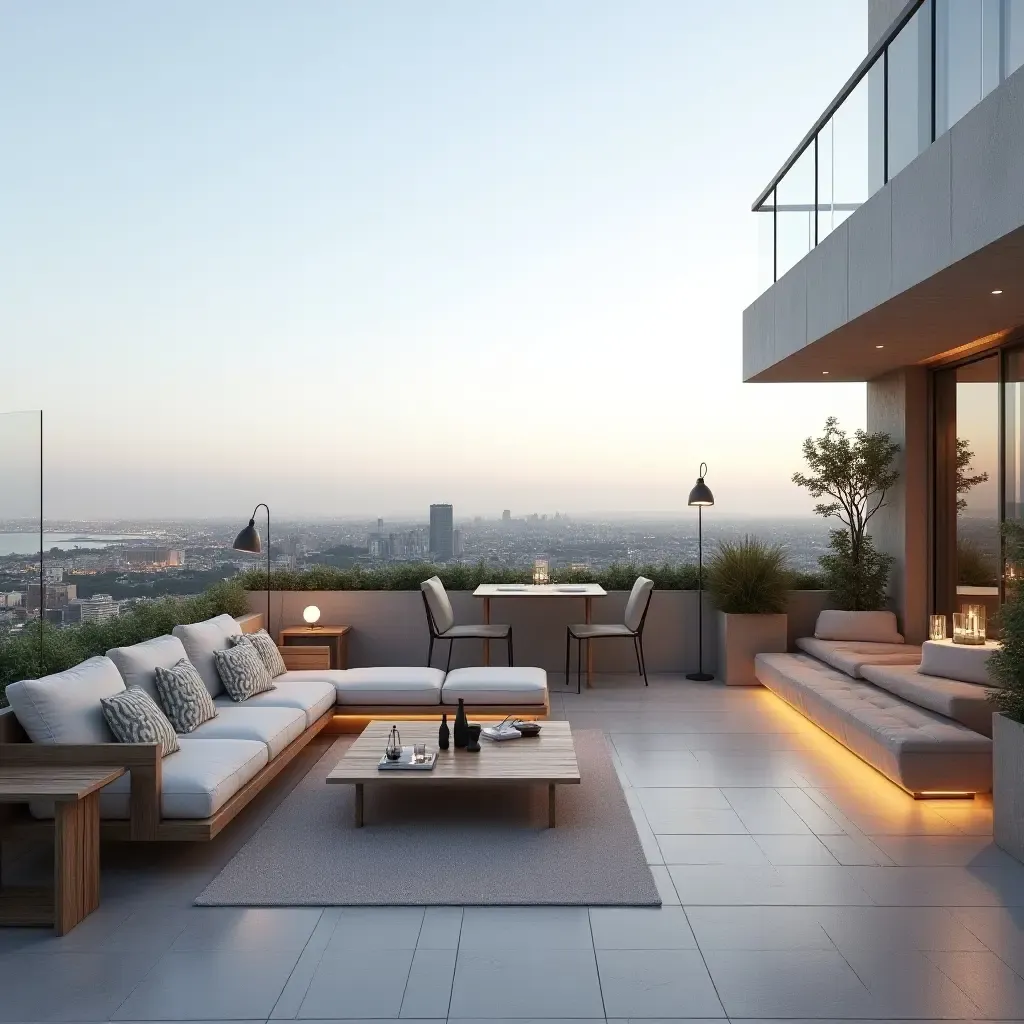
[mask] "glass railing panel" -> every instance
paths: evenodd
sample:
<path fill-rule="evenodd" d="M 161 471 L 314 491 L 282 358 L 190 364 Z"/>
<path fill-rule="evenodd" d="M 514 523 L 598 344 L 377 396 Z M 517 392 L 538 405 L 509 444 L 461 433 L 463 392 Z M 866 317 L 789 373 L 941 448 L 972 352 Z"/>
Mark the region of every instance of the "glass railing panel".
<path fill-rule="evenodd" d="M 875 156 L 870 133 L 870 82 L 866 78 L 854 90 L 819 134 L 818 147 L 819 180 L 818 201 L 818 237 L 820 241 L 852 214 L 871 195 L 871 164 Z"/>
<path fill-rule="evenodd" d="M 807 148 L 779 184 L 776 191 L 777 199 L 776 229 L 777 277 L 781 277 L 813 248 L 815 243 L 815 174 L 814 149 L 813 145 Z"/>
<path fill-rule="evenodd" d="M 888 177 L 892 178 L 932 143 L 932 119 L 931 24 L 933 4 L 927 1 L 917 12 L 888 47 Z"/>
<path fill-rule="evenodd" d="M 775 199 L 772 193 L 757 213 L 758 239 L 758 283 L 760 292 L 767 290 L 775 280 L 775 268 L 774 207 Z"/>
<path fill-rule="evenodd" d="M 1024 65 L 1024 0 L 1004 0 L 1003 41 L 1003 62 L 1006 75 L 1012 74 Z"/>

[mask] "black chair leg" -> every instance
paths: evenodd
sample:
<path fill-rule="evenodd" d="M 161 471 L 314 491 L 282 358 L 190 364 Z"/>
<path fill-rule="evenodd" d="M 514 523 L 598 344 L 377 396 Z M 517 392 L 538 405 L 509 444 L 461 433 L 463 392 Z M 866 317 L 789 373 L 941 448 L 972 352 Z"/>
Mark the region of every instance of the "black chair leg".
<path fill-rule="evenodd" d="M 643 677 L 644 677 L 645 686 L 648 686 L 648 679 L 646 669 L 646 662 L 643 649 L 642 632 L 638 637 L 638 644 L 640 655 L 640 659 Z"/>
<path fill-rule="evenodd" d="M 432 633 L 431 633 L 428 650 L 428 656 L 427 667 L 430 667 L 432 663 L 432 654 L 434 642 L 434 637 Z"/>
<path fill-rule="evenodd" d="M 635 655 L 639 674 L 643 673 L 642 665 L 640 655 L 638 639 L 635 634 L 633 637 Z"/>
<path fill-rule="evenodd" d="M 513 666 L 513 646 L 512 631 L 510 626 L 508 636 L 508 665 Z"/>
<path fill-rule="evenodd" d="M 568 690 L 569 682 L 570 658 L 571 634 L 567 627 L 566 642 L 565 671 L 565 686 Z"/>
<path fill-rule="evenodd" d="M 581 674 L 582 658 L 583 640 L 577 636 L 577 694 L 581 694 Z"/>
<path fill-rule="evenodd" d="M 452 651 L 454 643 L 454 639 L 450 639 L 449 644 L 449 649 L 447 662 L 446 669 L 446 673 L 450 671 L 450 666 L 452 655 Z"/>

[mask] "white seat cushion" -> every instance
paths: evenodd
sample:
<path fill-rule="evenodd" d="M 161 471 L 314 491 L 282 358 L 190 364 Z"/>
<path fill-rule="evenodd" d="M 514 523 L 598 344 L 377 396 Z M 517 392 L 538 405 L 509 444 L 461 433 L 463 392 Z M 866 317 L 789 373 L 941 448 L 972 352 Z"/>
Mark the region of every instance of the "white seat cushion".
<path fill-rule="evenodd" d="M 584 639 L 606 637 L 631 637 L 635 634 L 630 628 L 623 624 L 607 623 L 590 624 L 570 624 L 569 629 L 574 637 Z"/>
<path fill-rule="evenodd" d="M 987 699 L 988 689 L 977 684 L 925 674 L 915 666 L 867 665 L 863 669 L 864 677 L 873 684 L 914 704 L 928 709 L 960 723 L 985 736 L 992 737 L 992 717 L 996 709 Z"/>
<path fill-rule="evenodd" d="M 179 661 L 188 657 L 180 638 L 172 635 L 165 635 L 134 645 L 107 650 L 107 655 L 114 663 L 127 686 L 135 685 L 143 689 L 154 699 L 158 699 L 155 683 L 155 671 L 158 667 L 170 670 Z"/>
<path fill-rule="evenodd" d="M 214 814 L 268 763 L 267 747 L 264 743 L 248 740 L 214 739 L 199 740 L 189 736 L 179 738 L 180 750 L 162 759 L 161 812 L 163 818 L 188 819 L 206 819 Z M 130 775 L 124 775 L 103 789 L 100 795 L 100 814 L 104 819 L 129 819 L 130 791 Z M 36 818 L 53 818 L 52 803 L 37 801 L 30 804 L 30 811 Z"/>
<path fill-rule="evenodd" d="M 227 650 L 231 645 L 228 637 L 240 635 L 242 631 L 239 624 L 232 616 L 224 614 L 202 622 L 174 627 L 172 634 L 180 640 L 184 647 L 188 658 L 195 666 L 212 696 L 216 697 L 224 691 L 214 659 L 214 652 Z"/>
<path fill-rule="evenodd" d="M 218 716 L 202 724 L 188 736 L 192 739 L 232 739 L 262 741 L 266 746 L 271 759 L 277 757 L 290 743 L 304 732 L 306 727 L 306 716 L 303 710 L 290 707 L 251 707 L 247 704 L 227 706 L 217 703 Z"/>
<path fill-rule="evenodd" d="M 453 626 L 439 635 L 441 639 L 468 638 L 479 638 L 502 639 L 506 638 L 510 631 L 511 627 L 507 625 L 493 624 L 480 624 L 478 625 L 457 625 Z"/>
<path fill-rule="evenodd" d="M 863 678 L 862 667 L 869 664 L 882 665 L 917 665 L 921 659 L 921 647 L 902 643 L 882 643 L 876 642 L 823 640 L 813 637 L 804 637 L 796 639 L 796 646 L 821 661 L 854 678 Z"/>
<path fill-rule="evenodd" d="M 898 632 L 896 615 L 889 611 L 852 611 L 828 609 L 820 611 L 815 628 L 815 638 L 826 640 L 878 642 L 883 643 L 904 643 L 904 637 Z"/>
<path fill-rule="evenodd" d="M 999 685 L 988 673 L 988 661 L 992 654 L 1002 646 L 990 640 L 983 645 L 972 645 L 954 644 L 952 638 L 939 641 L 927 641 L 923 644 L 920 671 L 925 674 L 973 684 L 993 686 Z"/>
<path fill-rule="evenodd" d="M 392 706 L 415 705 L 439 705 L 444 674 L 441 670 L 423 667 L 374 667 L 332 671 L 330 675 L 335 679 L 338 705 L 371 705 Z"/>
<path fill-rule="evenodd" d="M 10 683 L 6 690 L 7 699 L 21 725 L 34 743 L 71 744 L 112 743 L 116 740 L 105 720 L 100 698 L 115 696 L 127 689 L 113 661 L 106 657 L 93 657 L 65 671 L 35 679 Z"/>
<path fill-rule="evenodd" d="M 442 705 L 456 705 L 461 697 L 469 705 L 494 705 L 537 706 L 545 704 L 547 692 L 547 677 L 544 669 L 525 666 L 496 666 L 492 667 L 472 667 L 453 670 L 447 674 L 442 690 Z"/>
<path fill-rule="evenodd" d="M 287 672 L 274 680 L 276 688 L 255 695 L 244 702 L 244 707 L 278 707 L 298 709 L 304 713 L 307 728 L 334 707 L 337 699 L 337 692 L 334 684 L 321 678 L 296 680 L 292 677 L 303 673 Z M 238 704 L 224 694 L 213 701 L 218 708 L 239 708 Z"/>

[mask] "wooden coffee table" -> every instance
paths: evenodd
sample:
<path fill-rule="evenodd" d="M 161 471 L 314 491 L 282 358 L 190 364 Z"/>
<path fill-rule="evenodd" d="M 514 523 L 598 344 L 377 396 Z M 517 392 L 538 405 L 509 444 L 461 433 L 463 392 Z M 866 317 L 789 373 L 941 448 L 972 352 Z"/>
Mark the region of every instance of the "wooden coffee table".
<path fill-rule="evenodd" d="M 379 771 L 377 765 L 384 752 L 392 725 L 398 724 L 404 746 L 425 742 L 428 750 L 437 750 L 439 719 L 435 721 L 396 722 L 388 719 L 372 720 L 327 777 L 327 784 L 353 784 L 355 788 L 355 825 L 362 828 L 364 822 L 364 788 L 376 784 L 413 786 L 434 785 L 546 785 L 548 789 L 548 827 L 556 827 L 556 785 L 580 784 L 580 774 L 569 723 L 561 721 L 544 721 L 540 736 L 500 742 L 480 738 L 481 752 L 472 753 L 452 747 L 447 751 L 439 751 L 436 766 L 430 771 Z"/>

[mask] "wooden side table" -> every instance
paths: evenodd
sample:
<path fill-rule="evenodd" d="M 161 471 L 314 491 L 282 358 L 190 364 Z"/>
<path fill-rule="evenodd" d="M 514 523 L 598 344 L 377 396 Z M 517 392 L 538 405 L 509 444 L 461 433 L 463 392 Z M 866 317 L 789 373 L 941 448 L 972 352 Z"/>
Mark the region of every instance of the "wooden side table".
<path fill-rule="evenodd" d="M 33 800 L 52 800 L 55 804 L 54 841 L 54 889 L 22 888 L 0 889 L 0 925 L 53 925 L 58 936 L 66 934 L 98 906 L 100 897 L 100 839 L 99 790 L 125 773 L 122 767 L 0 766 L 0 803 L 23 803 Z"/>
<path fill-rule="evenodd" d="M 347 637 L 352 628 L 347 625 L 310 627 L 309 625 L 288 627 L 280 631 L 278 641 L 279 646 L 327 646 L 331 649 L 330 669 L 347 669 Z"/>

